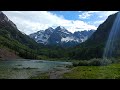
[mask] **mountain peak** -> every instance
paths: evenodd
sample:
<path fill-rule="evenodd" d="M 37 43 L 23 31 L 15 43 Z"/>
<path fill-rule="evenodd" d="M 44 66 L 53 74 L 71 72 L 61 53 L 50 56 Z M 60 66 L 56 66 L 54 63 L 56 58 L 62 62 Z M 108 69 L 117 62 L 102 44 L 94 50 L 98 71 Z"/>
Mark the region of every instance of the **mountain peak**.
<path fill-rule="evenodd" d="M 3 23 L 6 24 L 4 23 L 8 24 L 17 29 L 16 25 L 9 19 L 8 18 L 1 10 L 0 13 L 0 21 L 2 25 Z"/>
<path fill-rule="evenodd" d="M 1 11 L 0 12 L 0 21 L 6 20 L 4 21 L 9 21 L 9 20 L 5 14 Z"/>
<path fill-rule="evenodd" d="M 66 33 L 72 33 L 68 31 L 68 30 L 61 26 L 59 26 L 55 28 L 55 32 L 59 32 Z"/>
<path fill-rule="evenodd" d="M 47 34 L 50 34 L 55 30 L 51 27 L 49 27 L 49 28 L 45 30 L 46 35 Z"/>
<path fill-rule="evenodd" d="M 0 15 L 2 12 L 3 11 L 0 11 Z"/>
<path fill-rule="evenodd" d="M 34 39 L 36 42 L 41 43 L 45 45 L 56 45 L 69 46 L 73 46 L 85 41 L 89 36 L 90 35 L 88 30 L 88 32 L 81 33 L 83 32 L 77 32 L 74 34 L 68 31 L 68 30 L 61 26 L 59 26 L 54 29 L 50 27 L 42 32 L 43 33 L 36 33 L 30 34 L 30 37 Z"/>
<path fill-rule="evenodd" d="M 62 26 L 59 26 L 55 28 L 59 30 L 60 29 L 66 29 Z"/>
<path fill-rule="evenodd" d="M 51 27 L 47 28 L 50 30 L 52 29 L 53 31 L 53 28 Z"/>

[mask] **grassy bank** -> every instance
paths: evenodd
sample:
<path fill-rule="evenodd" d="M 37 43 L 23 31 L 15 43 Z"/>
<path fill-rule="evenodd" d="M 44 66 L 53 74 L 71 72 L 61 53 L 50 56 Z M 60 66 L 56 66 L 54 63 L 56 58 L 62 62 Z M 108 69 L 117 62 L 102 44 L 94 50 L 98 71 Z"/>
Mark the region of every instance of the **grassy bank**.
<path fill-rule="evenodd" d="M 120 60 L 118 59 L 109 59 L 105 65 L 101 65 L 101 60 L 103 59 L 93 59 L 89 60 L 70 60 L 68 61 L 73 62 L 73 66 L 69 67 L 68 68 L 72 71 L 68 73 L 63 73 L 62 75 L 63 79 L 120 79 L 120 62 L 119 64 Z M 50 79 L 49 74 L 42 74 L 44 75 L 39 75 L 35 77 L 31 78 L 34 79 Z M 62 61 L 66 61 L 68 60 L 64 60 Z M 54 61 L 53 59 L 52 61 Z"/>
<path fill-rule="evenodd" d="M 116 63 L 118 64 L 111 64 L 107 66 L 79 66 L 72 68 L 72 71 L 68 73 L 65 73 L 63 76 L 64 79 L 120 79 L 120 63 Z"/>
<path fill-rule="evenodd" d="M 48 73 L 42 73 L 42 74 L 30 77 L 30 79 L 49 79 L 49 77 Z"/>

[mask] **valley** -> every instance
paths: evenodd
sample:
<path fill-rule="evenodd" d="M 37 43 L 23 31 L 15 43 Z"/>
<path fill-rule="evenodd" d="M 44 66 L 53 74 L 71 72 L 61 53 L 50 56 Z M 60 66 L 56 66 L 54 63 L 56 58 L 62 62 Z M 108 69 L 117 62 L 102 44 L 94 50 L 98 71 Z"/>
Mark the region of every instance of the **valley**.
<path fill-rule="evenodd" d="M 28 35 L 20 31 L 14 23 L 1 11 L 0 12 L 0 79 L 54 79 L 119 79 L 120 77 L 119 66 L 120 68 L 120 35 L 119 37 L 120 31 L 120 26 L 119 28 L 120 21 L 119 16 L 120 18 L 120 12 L 118 12 L 114 14 L 109 15 L 105 21 L 99 25 L 97 29 L 95 30 L 91 29 L 82 31 L 76 31 L 73 33 L 69 31 L 69 30 L 62 26 L 58 26 L 54 28 L 52 27 L 32 33 Z"/>

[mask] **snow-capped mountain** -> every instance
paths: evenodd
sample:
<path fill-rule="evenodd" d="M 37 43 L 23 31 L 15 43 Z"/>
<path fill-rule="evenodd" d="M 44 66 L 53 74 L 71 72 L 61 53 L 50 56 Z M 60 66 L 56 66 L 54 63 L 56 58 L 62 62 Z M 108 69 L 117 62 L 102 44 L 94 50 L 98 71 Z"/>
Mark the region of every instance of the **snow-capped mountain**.
<path fill-rule="evenodd" d="M 49 28 L 44 31 L 45 30 L 41 30 L 35 33 L 31 34 L 30 33 L 30 37 L 34 39 L 37 43 L 42 43 L 46 45 L 48 43 L 48 39 L 49 39 L 54 30 L 52 27 L 49 27 Z"/>
<path fill-rule="evenodd" d="M 49 27 L 49 28 L 45 30 L 41 30 L 35 33 L 28 35 L 37 42 L 39 43 L 43 43 L 45 45 L 53 45 L 68 46 L 74 46 L 85 41 L 86 40 L 92 35 L 95 30 L 91 30 L 87 31 L 86 30 L 84 31 L 80 31 L 82 32 L 78 31 L 73 33 L 70 32 L 66 29 L 64 27 L 58 26 L 58 27 L 54 29 L 51 27 Z"/>

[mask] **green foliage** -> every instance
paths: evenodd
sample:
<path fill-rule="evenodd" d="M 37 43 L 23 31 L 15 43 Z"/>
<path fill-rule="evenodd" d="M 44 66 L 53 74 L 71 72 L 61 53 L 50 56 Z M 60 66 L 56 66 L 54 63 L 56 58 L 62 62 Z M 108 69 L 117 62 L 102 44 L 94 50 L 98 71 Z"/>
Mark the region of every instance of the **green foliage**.
<path fill-rule="evenodd" d="M 42 74 L 35 76 L 30 77 L 30 79 L 49 79 L 49 77 L 48 73 L 42 73 Z"/>
<path fill-rule="evenodd" d="M 64 79 L 119 79 L 120 77 L 120 70 L 119 66 L 120 68 L 120 63 L 116 63 L 118 64 L 113 64 L 106 66 L 82 66 L 74 67 L 71 72 L 67 73 L 66 72 L 63 76 Z"/>
<path fill-rule="evenodd" d="M 108 65 L 112 63 L 118 62 L 118 60 L 112 59 L 108 59 L 96 58 L 92 58 L 94 59 L 86 60 L 80 60 L 79 62 L 75 62 L 74 61 L 73 66 L 103 66 Z"/>
<path fill-rule="evenodd" d="M 93 58 L 102 58 L 102 57 L 104 50 L 105 45 L 112 26 L 114 22 L 115 18 L 117 14 L 116 14 L 109 16 L 104 23 L 100 25 L 90 38 L 86 41 L 75 47 L 68 48 L 64 48 L 57 46 L 46 46 L 39 44 L 38 44 L 32 39 L 28 36 L 24 34 L 21 33 L 18 29 L 13 27 L 8 23 L 0 24 L 0 44 L 13 50 L 20 56 L 24 58 L 35 59 L 56 59 L 63 60 L 61 59 L 72 60 L 89 60 Z M 90 65 L 90 63 L 88 63 L 84 61 L 85 62 L 78 63 L 81 65 Z M 120 54 L 120 49 L 119 49 L 116 51 L 117 53 L 116 57 L 117 59 Z M 94 64 L 99 64 L 99 60 L 93 60 Z"/>
<path fill-rule="evenodd" d="M 89 62 L 89 65 L 92 66 L 102 66 L 101 62 L 102 62 L 103 59 L 99 59 L 93 58 L 95 59 L 91 59 Z"/>
<path fill-rule="evenodd" d="M 30 59 L 35 59 L 36 58 L 36 54 L 35 51 L 34 51 L 26 46 L 24 45 L 23 45 L 17 41 L 12 39 L 8 39 L 4 37 L 0 36 L 0 44 L 11 49 L 15 51 L 15 53 L 24 58 L 28 59 L 32 58 Z"/>
<path fill-rule="evenodd" d="M 82 60 L 78 62 L 74 62 L 73 65 L 73 66 L 77 67 L 75 66 L 88 66 L 89 64 L 89 62 L 85 60 L 83 62 Z"/>
<path fill-rule="evenodd" d="M 24 34 L 21 33 L 17 28 L 12 26 L 10 23 L 11 22 L 7 22 L 5 21 L 4 23 L 0 22 L 0 46 L 4 46 L 3 48 L 5 47 L 10 48 L 10 49 L 15 51 L 15 55 L 16 54 L 24 58 L 29 59 L 37 59 L 37 50 L 38 50 L 43 46 L 41 46 L 38 44 L 28 36 Z"/>
<path fill-rule="evenodd" d="M 77 46 L 73 48 L 68 48 L 71 50 L 68 50 L 68 57 L 70 57 L 70 59 L 74 59 L 81 60 L 79 59 L 85 60 L 89 60 L 93 58 L 102 58 L 104 50 L 104 48 L 106 44 L 109 34 L 113 24 L 116 17 L 117 13 L 116 14 L 110 15 L 106 21 L 100 25 L 90 38 L 86 41 Z M 116 57 L 120 55 L 120 48 L 116 50 L 117 49 L 115 49 L 117 53 Z"/>
<path fill-rule="evenodd" d="M 2 27 L 0 29 L 0 45 L 2 45 L 11 49 L 15 51 L 15 53 L 21 57 L 25 58 L 26 59 L 48 59 L 52 58 L 50 59 L 54 58 L 52 59 L 57 58 L 62 58 L 68 56 L 64 53 L 64 49 L 60 47 L 56 46 L 52 47 L 47 46 L 43 46 L 38 44 L 33 40 L 26 35 L 22 34 L 21 32 L 14 28 L 10 29 L 12 28 Z"/>

